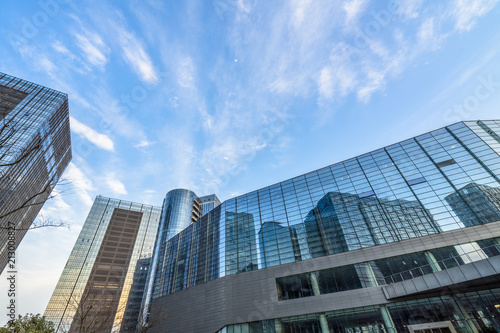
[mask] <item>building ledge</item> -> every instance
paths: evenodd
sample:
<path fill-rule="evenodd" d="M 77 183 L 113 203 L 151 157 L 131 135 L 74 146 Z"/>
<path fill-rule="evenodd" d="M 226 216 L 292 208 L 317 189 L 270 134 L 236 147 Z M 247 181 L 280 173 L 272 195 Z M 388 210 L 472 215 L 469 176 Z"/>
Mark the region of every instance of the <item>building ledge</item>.
<path fill-rule="evenodd" d="M 412 295 L 424 294 L 440 290 L 449 289 L 486 285 L 490 285 L 500 281 L 500 256 L 493 257 L 455 267 L 445 270 L 425 275 L 381 287 L 387 300 L 399 298 Z"/>

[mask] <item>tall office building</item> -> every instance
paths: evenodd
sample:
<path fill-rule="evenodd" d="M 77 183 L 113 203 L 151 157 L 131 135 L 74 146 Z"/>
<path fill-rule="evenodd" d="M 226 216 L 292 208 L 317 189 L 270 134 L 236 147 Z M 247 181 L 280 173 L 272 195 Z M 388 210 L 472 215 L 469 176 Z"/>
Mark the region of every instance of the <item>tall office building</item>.
<path fill-rule="evenodd" d="M 327 193 L 307 215 L 304 223 L 307 236 L 309 253 L 312 257 L 316 257 L 348 251 L 370 246 L 378 245 L 431 234 L 439 232 L 440 228 L 428 210 L 418 200 L 390 200 L 376 197 L 373 191 L 358 194 L 331 192 Z M 355 226 L 345 222 L 350 220 L 347 216 L 354 218 L 358 221 Z"/>
<path fill-rule="evenodd" d="M 8 261 L 9 253 L 14 251 L 17 247 L 32 223 L 71 159 L 71 147 L 68 106 L 68 99 L 66 94 L 5 74 L 0 73 L 0 223 L 2 227 L 0 231 L 0 273 L 4 269 Z M 8 228 L 16 228 L 15 236 L 9 238 Z"/>
<path fill-rule="evenodd" d="M 47 319 L 55 323 L 58 332 L 110 332 L 135 328 L 146 282 L 145 273 L 149 268 L 161 211 L 158 207 L 98 196 L 95 200 L 60 278 L 45 312 Z"/>
<path fill-rule="evenodd" d="M 151 316 L 164 311 L 167 317 L 152 332 L 322 332 L 479 332 L 500 331 L 500 219 L 498 214 L 500 181 L 500 121 L 470 121 L 457 123 L 225 201 L 193 222 L 191 208 L 187 207 L 183 217 L 174 224 L 185 228 L 160 239 L 157 264 L 150 272 L 155 287 L 152 293 Z M 175 203 L 170 209 L 176 211 Z"/>
<path fill-rule="evenodd" d="M 189 250 L 186 246 L 187 242 L 179 245 L 175 240 L 177 234 L 183 230 L 190 230 L 190 226 L 197 221 L 210 210 L 215 208 L 221 203 L 215 194 L 199 197 L 192 191 L 185 189 L 175 189 L 168 192 L 163 202 L 161 215 L 152 263 L 151 272 L 148 280 L 142 307 L 141 321 L 144 322 L 148 320 L 150 303 L 154 288 L 168 288 L 183 289 L 187 284 L 187 280 L 190 274 L 183 269 L 189 267 L 188 263 L 182 260 L 182 256 L 187 259 Z M 172 253 L 177 250 L 178 245 L 182 247 L 181 255 L 177 258 L 177 267 L 172 267 Z M 200 239 L 211 236 L 196 234 L 194 236 Z M 167 242 L 173 240 L 167 247 Z M 200 267 L 197 269 L 204 269 L 204 267 Z"/>
<path fill-rule="evenodd" d="M 203 196 L 198 198 L 199 203 L 200 202 L 202 210 L 202 215 L 206 214 L 217 206 L 221 203 L 217 196 L 214 194 L 209 195 Z"/>
<path fill-rule="evenodd" d="M 473 183 L 469 183 L 445 198 L 451 207 L 462 222 L 466 226 L 488 223 L 500 220 L 500 188 L 496 188 L 484 185 Z"/>

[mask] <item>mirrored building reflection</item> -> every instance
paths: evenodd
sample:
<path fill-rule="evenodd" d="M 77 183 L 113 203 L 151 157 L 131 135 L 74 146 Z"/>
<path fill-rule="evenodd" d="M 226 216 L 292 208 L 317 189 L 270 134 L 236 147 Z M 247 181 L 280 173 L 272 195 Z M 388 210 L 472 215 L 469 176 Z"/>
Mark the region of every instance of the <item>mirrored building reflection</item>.
<path fill-rule="evenodd" d="M 384 198 L 377 198 L 372 190 L 358 195 L 346 193 L 331 192 L 327 194 L 320 200 L 315 208 L 308 213 L 304 221 L 311 256 L 316 257 L 348 251 L 362 248 L 436 233 L 440 231 L 439 225 L 435 222 L 429 211 L 418 201 L 400 200 L 388 200 Z"/>
<path fill-rule="evenodd" d="M 157 269 L 151 309 L 170 309 L 169 318 L 155 331 L 268 332 L 418 332 L 425 326 L 445 332 L 478 332 L 498 327 L 495 314 L 499 311 L 500 265 L 498 261 L 500 232 L 499 200 L 500 180 L 500 120 L 459 122 L 225 201 L 189 225 L 170 239 L 163 239 L 165 250 L 158 258 L 164 270 Z M 192 312 L 197 314 L 197 321 L 190 320 Z M 439 290 L 447 290 L 438 297 Z"/>
<path fill-rule="evenodd" d="M 447 196 L 446 199 L 449 204 L 462 223 L 466 226 L 488 223 L 500 220 L 500 188 L 491 187 L 491 186 L 473 183 L 469 183 L 453 193 Z"/>
<path fill-rule="evenodd" d="M 120 331 L 130 332 L 134 332 L 142 327 L 137 327 L 143 323 L 138 323 L 138 319 L 140 315 L 140 311 L 144 294 L 150 267 L 151 265 L 151 257 L 147 257 L 138 260 L 135 267 L 135 270 L 126 305 L 121 323 Z"/>
<path fill-rule="evenodd" d="M 301 253 L 295 226 L 287 227 L 278 222 L 264 222 L 259 232 L 259 238 L 261 258 L 265 259 L 263 263 L 263 267 L 269 267 L 281 264 L 294 262 L 301 260 Z"/>

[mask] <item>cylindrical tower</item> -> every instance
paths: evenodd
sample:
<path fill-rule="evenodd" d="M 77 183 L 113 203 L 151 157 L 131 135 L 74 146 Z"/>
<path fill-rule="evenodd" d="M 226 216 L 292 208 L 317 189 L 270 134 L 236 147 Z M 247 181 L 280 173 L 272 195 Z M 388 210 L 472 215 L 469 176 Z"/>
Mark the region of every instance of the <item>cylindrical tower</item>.
<path fill-rule="evenodd" d="M 160 223 L 163 225 L 163 234 L 158 234 L 157 238 L 161 240 L 162 243 L 164 243 L 183 230 L 198 219 L 200 215 L 200 208 L 198 202 L 196 201 L 197 195 L 192 191 L 185 189 L 175 189 L 168 192 L 164 200 L 162 211 L 162 215 Z"/>
<path fill-rule="evenodd" d="M 140 320 L 146 322 L 150 304 L 153 294 L 154 286 L 158 287 L 161 286 L 164 274 L 164 268 L 166 248 L 166 242 L 197 220 L 201 215 L 201 208 L 196 194 L 190 190 L 184 189 L 175 189 L 168 192 L 164 200 L 158 230 L 150 273 L 148 279 L 145 296 L 143 300 L 142 312 Z"/>

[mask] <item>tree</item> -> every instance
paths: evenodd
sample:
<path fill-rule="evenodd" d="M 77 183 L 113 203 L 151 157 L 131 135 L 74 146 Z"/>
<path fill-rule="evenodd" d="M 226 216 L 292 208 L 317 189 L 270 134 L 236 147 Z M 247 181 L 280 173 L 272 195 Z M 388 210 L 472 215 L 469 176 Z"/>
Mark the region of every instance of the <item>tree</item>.
<path fill-rule="evenodd" d="M 58 330 L 73 333 L 92 333 L 111 332 L 120 327 L 120 323 L 115 322 L 116 313 L 120 311 L 124 307 L 119 305 L 120 297 L 118 290 L 109 289 L 104 286 L 97 286 L 93 284 L 86 287 L 82 294 L 72 294 L 67 301 L 67 311 L 74 314 L 71 322 L 62 324 L 65 327 L 59 327 Z"/>
<path fill-rule="evenodd" d="M 157 327 L 159 325 L 164 321 L 168 319 L 169 316 L 166 313 L 165 308 L 160 308 L 162 309 L 157 309 L 156 308 L 154 312 L 148 314 L 148 316 L 147 320 L 141 315 L 139 316 L 135 333 L 144 333 L 148 332 L 152 329 Z"/>
<path fill-rule="evenodd" d="M 145 333 L 156 327 L 162 322 L 168 318 L 163 309 L 156 309 L 153 313 L 149 314 L 147 320 L 141 315 L 135 322 L 129 322 L 125 325 L 124 318 L 117 316 L 118 312 L 124 314 L 127 310 L 127 304 L 121 304 L 119 288 L 114 289 L 109 286 L 92 284 L 86 287 L 83 293 L 76 293 L 67 298 L 67 310 L 68 315 L 67 319 L 61 318 L 61 324 L 57 328 L 58 332 L 77 333 L 106 333 L 118 331 L 122 332 Z"/>
<path fill-rule="evenodd" d="M 46 320 L 45 317 L 38 314 L 35 315 L 31 314 L 27 314 L 24 316 L 19 315 L 18 319 L 9 321 L 4 327 L 0 328 L 0 333 L 55 333 L 54 324 L 51 322 Z"/>
<path fill-rule="evenodd" d="M 69 126 L 60 126 L 59 122 L 64 123 L 67 116 L 67 100 L 63 102 L 55 113 L 46 112 L 45 106 L 50 104 L 49 100 L 42 100 L 42 105 L 34 106 L 29 102 L 21 107 L 22 102 L 28 99 L 29 93 L 10 87 L 10 82 L 5 86 L 5 81 L 16 81 L 15 78 L 0 74 L 0 99 L 0 222 L 0 229 L 7 229 L 5 221 L 16 222 L 16 230 L 29 230 L 24 220 L 28 221 L 30 219 L 21 218 L 30 207 L 35 206 L 36 212 L 40 209 L 44 202 L 52 197 L 51 192 L 58 182 L 61 171 L 59 164 L 72 153 L 65 153 L 66 144 L 69 148 Z M 36 227 L 44 227 L 46 223 L 41 223 Z M 47 226 L 60 226 L 54 223 Z M 70 160 L 66 159 L 66 163 Z"/>

